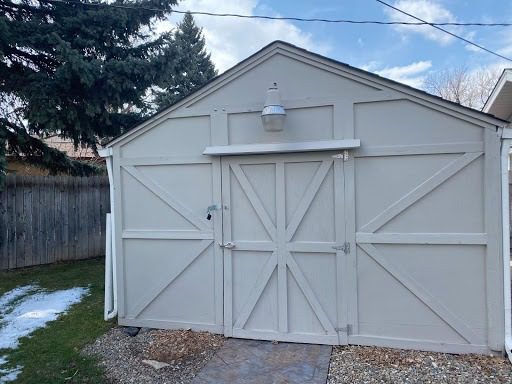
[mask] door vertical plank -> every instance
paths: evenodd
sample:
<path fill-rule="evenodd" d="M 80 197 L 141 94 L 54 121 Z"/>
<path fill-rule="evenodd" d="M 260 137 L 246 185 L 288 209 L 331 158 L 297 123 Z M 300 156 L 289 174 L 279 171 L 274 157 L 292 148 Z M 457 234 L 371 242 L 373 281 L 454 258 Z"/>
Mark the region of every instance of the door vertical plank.
<path fill-rule="evenodd" d="M 503 282 L 503 267 L 502 249 L 500 245 L 502 229 L 501 226 L 501 192 L 499 184 L 495 181 L 500 179 L 500 138 L 497 132 L 485 129 L 484 137 L 485 143 L 484 168 L 485 226 L 485 232 L 489 234 L 488 239 L 485 262 L 486 280 L 487 320 L 487 334 L 489 347 L 493 350 L 503 350 L 504 327 L 503 304 L 503 284 L 510 284 L 509 281 Z"/>
<path fill-rule="evenodd" d="M 232 276 L 233 272 L 232 265 L 232 253 L 231 249 L 223 248 L 224 260 L 224 335 L 230 338 L 233 334 L 233 327 L 232 304 L 233 304 L 232 289 L 233 281 Z M 227 159 L 221 159 L 222 175 L 222 210 L 223 242 L 231 241 L 231 208 L 230 183 L 231 174 L 229 160 Z"/>
<path fill-rule="evenodd" d="M 350 246 L 350 253 L 345 255 L 346 263 L 346 269 L 344 275 L 346 281 L 347 309 L 347 316 L 348 322 L 351 326 L 351 334 L 358 334 L 358 314 L 357 267 L 356 221 L 355 212 L 355 158 L 351 155 L 348 160 L 343 163 L 344 184 L 345 192 L 344 196 L 345 200 L 345 210 L 344 214 L 345 220 L 345 240 Z"/>
<path fill-rule="evenodd" d="M 223 255 L 222 248 L 218 245 L 223 241 L 222 236 L 223 216 L 222 193 L 222 187 L 221 183 L 222 177 L 221 162 L 221 158 L 214 158 L 212 161 L 212 176 L 213 204 L 217 205 L 218 209 L 212 212 L 212 216 L 214 236 L 213 250 L 214 254 L 214 281 L 215 313 L 216 325 L 222 326 L 224 322 L 223 311 L 224 304 L 223 275 Z"/>
<path fill-rule="evenodd" d="M 336 300 L 337 308 L 338 328 L 345 328 L 347 331 L 338 331 L 339 343 L 344 346 L 348 343 L 348 319 L 347 315 L 348 301 L 347 272 L 347 256 L 339 247 L 336 251 Z M 333 189 L 335 209 L 335 227 L 336 245 L 341 245 L 346 241 L 345 214 L 345 190 L 343 170 L 343 159 L 336 159 L 333 161 L 334 175 L 334 191 Z"/>
<path fill-rule="evenodd" d="M 277 247 L 278 269 L 277 284 L 278 288 L 278 322 L 279 332 L 288 333 L 288 309 L 287 274 L 287 256 L 285 239 L 286 233 L 286 213 L 285 196 L 286 192 L 285 187 L 285 165 L 283 160 L 276 163 L 276 209 Z"/>

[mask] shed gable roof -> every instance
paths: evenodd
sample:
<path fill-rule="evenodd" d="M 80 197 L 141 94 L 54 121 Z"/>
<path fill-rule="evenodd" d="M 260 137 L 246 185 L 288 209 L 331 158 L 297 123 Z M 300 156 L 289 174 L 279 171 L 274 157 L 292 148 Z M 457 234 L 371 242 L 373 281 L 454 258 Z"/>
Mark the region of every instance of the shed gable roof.
<path fill-rule="evenodd" d="M 137 132 L 144 129 L 148 129 L 170 113 L 178 109 L 192 105 L 249 71 L 274 55 L 281 54 L 333 73 L 372 87 L 387 89 L 402 93 L 437 107 L 460 115 L 469 117 L 491 125 L 502 126 L 507 122 L 490 114 L 466 107 L 430 94 L 426 92 L 378 75 L 312 52 L 283 41 L 274 41 L 260 50 L 213 79 L 197 90 L 176 103 L 159 111 L 127 132 L 112 140 L 106 147 L 111 147 L 121 142 L 125 142 Z"/>

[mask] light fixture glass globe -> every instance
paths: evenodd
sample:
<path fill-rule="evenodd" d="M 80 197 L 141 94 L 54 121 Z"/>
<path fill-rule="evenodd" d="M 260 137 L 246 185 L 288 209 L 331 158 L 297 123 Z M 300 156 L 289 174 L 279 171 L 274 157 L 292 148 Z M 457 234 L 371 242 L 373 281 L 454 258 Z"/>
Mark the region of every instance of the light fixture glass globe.
<path fill-rule="evenodd" d="M 262 115 L 262 121 L 264 128 L 266 131 L 275 132 L 282 131 L 284 126 L 285 114 L 269 114 L 267 115 Z"/>
<path fill-rule="evenodd" d="M 277 83 L 274 83 L 273 86 L 268 89 L 265 104 L 261 115 L 263 127 L 264 127 L 265 131 L 275 132 L 283 130 L 286 112 L 283 106 L 281 105 L 279 91 L 277 87 Z"/>

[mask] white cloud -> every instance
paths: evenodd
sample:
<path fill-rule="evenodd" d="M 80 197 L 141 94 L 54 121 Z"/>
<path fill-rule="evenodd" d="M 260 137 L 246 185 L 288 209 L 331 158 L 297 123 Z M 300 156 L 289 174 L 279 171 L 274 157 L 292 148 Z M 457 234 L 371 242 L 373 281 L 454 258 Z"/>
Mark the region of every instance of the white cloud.
<path fill-rule="evenodd" d="M 379 68 L 379 63 L 375 62 L 371 62 L 367 65 L 363 66 L 363 69 L 370 71 L 382 76 L 416 88 L 421 88 L 423 85 L 428 71 L 432 66 L 431 61 L 418 61 L 404 66 L 400 66 Z"/>
<path fill-rule="evenodd" d="M 288 21 L 278 20 L 244 19 L 228 17 L 219 17 L 194 15 L 197 24 L 203 28 L 208 50 L 211 54 L 212 60 L 221 73 L 274 40 L 284 40 L 301 47 L 322 54 L 327 54 L 331 48 L 327 45 L 314 40 L 312 35 L 303 31 L 298 27 Z M 258 0 L 225 0 L 220 2 L 209 0 L 188 0 L 180 3 L 177 9 L 181 11 L 200 11 L 222 13 L 254 14 L 258 4 Z M 157 26 L 159 30 L 167 30 L 171 28 L 170 21 L 172 26 L 181 19 L 182 15 L 174 14 L 169 20 Z M 272 11 L 266 8 L 264 13 L 268 14 Z"/>
<path fill-rule="evenodd" d="M 502 45 L 497 51 L 500 54 L 508 57 L 512 56 L 512 34 L 507 31 L 508 32 L 502 32 L 500 38 Z M 511 66 L 509 62 L 509 67 Z"/>
<path fill-rule="evenodd" d="M 393 5 L 398 8 L 428 22 L 456 22 L 456 18 L 449 10 L 444 7 L 436 0 L 398 0 Z M 403 33 L 408 33 L 413 32 L 421 35 L 425 38 L 439 43 L 442 45 L 446 45 L 452 42 L 455 38 L 428 25 L 410 26 L 402 25 L 398 25 L 394 28 Z M 405 22 L 413 22 L 419 21 L 390 8 L 386 7 L 385 12 L 392 21 Z M 456 33 L 458 28 L 450 27 L 444 27 L 449 31 Z"/>

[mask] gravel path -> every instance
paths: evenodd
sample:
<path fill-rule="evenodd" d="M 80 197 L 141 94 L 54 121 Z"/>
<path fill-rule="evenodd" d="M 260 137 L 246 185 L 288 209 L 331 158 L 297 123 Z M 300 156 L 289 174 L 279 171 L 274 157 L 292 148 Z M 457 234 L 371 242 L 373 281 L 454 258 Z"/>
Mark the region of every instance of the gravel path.
<path fill-rule="evenodd" d="M 157 330 L 143 329 L 134 337 L 125 334 L 121 328 L 113 328 L 84 349 L 85 354 L 97 356 L 100 360 L 100 364 L 105 368 L 107 379 L 110 383 L 165 384 L 174 384 L 189 383 L 223 343 L 223 336 L 211 334 L 207 332 L 194 332 L 186 330 Z M 153 360 L 169 364 L 163 368 L 157 369 L 143 363 L 142 360 Z"/>
<path fill-rule="evenodd" d="M 328 384 L 355 383 L 488 383 L 512 383 L 512 366 L 507 358 L 475 355 L 455 355 L 372 347 L 349 346 L 347 347 L 335 347 L 332 353 L 328 379 Z"/>

